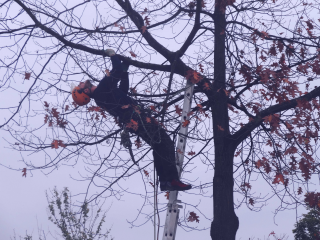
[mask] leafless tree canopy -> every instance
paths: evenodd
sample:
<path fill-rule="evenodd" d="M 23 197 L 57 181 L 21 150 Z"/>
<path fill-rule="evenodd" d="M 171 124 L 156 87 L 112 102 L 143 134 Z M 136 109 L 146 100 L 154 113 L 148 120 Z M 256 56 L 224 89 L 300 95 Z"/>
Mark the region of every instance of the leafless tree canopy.
<path fill-rule="evenodd" d="M 162 1 L 152 0 L 64 1 L 7 0 L 0 5 L 0 26 L 1 118 L 0 125 L 9 146 L 21 152 L 24 158 L 27 172 L 42 169 L 49 172 L 61 166 L 77 166 L 83 170 L 80 179 L 89 182 L 85 200 L 90 202 L 102 197 L 112 197 L 121 198 L 122 194 L 140 194 L 144 197 L 143 207 L 151 204 L 153 194 L 152 161 L 149 146 L 133 135 L 135 159 L 139 161 L 139 168 L 132 162 L 129 154 L 120 144 L 120 128 L 113 117 L 92 103 L 82 108 L 73 103 L 70 94 L 70 85 L 89 79 L 97 84 L 110 69 L 112 65 L 103 50 L 112 47 L 122 60 L 130 63 L 131 96 L 144 104 L 175 141 L 179 129 L 184 87 L 186 79 L 195 84 L 195 88 L 190 122 L 182 122 L 189 126 L 188 145 L 185 155 L 184 177 L 193 182 L 194 188 L 190 193 L 201 198 L 214 196 L 214 220 L 211 227 L 212 239 L 234 239 L 239 224 L 233 209 L 245 204 L 253 210 L 259 210 L 265 201 L 273 197 L 279 198 L 279 210 L 295 207 L 300 204 L 309 190 L 306 185 L 319 171 L 319 160 L 316 154 L 319 128 L 319 103 L 320 87 L 316 86 L 320 76 L 319 5 L 314 1 L 270 0 Z M 144 186 L 137 192 L 127 191 L 126 180 L 141 174 L 140 181 L 137 185 Z M 201 212 L 201 206 L 186 201 L 191 210 L 211 221 L 212 213 Z M 188 227 L 187 219 L 182 216 L 181 225 Z M 203 180 L 208 175 L 215 180 L 208 182 Z M 195 176 L 194 172 L 202 172 L 201 176 Z M 165 205 L 160 205 L 160 211 L 165 210 Z"/>

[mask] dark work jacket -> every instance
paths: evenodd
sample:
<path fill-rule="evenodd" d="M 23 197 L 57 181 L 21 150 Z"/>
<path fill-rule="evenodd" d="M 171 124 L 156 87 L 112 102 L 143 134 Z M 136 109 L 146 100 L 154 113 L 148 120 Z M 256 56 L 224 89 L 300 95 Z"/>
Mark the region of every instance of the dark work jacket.
<path fill-rule="evenodd" d="M 112 115 L 119 118 L 122 122 L 126 122 L 130 121 L 130 118 L 133 111 L 132 107 L 122 108 L 123 106 L 130 105 L 137 105 L 136 101 L 128 96 L 129 84 L 128 73 L 123 71 L 121 61 L 116 55 L 111 57 L 112 65 L 113 68 L 110 72 L 110 76 L 106 76 L 102 79 L 93 93 L 91 97 L 95 100 L 96 104 L 107 111 Z M 119 89 L 117 85 L 120 80 Z"/>

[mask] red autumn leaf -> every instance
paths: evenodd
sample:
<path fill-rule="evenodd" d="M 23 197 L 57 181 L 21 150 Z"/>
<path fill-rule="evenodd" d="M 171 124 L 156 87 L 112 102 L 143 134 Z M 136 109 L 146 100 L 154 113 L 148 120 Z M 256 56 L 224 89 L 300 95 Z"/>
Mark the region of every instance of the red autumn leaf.
<path fill-rule="evenodd" d="M 188 70 L 186 76 L 185 76 L 187 80 L 188 80 L 194 84 L 198 83 L 202 78 L 200 74 L 198 72 L 191 69 L 192 70 Z"/>
<path fill-rule="evenodd" d="M 171 192 L 167 191 L 165 194 L 166 199 L 169 200 L 169 193 Z"/>
<path fill-rule="evenodd" d="M 305 21 L 310 31 L 311 30 L 314 28 L 314 27 L 311 22 L 310 20 L 306 21 Z"/>
<path fill-rule="evenodd" d="M 203 89 L 206 90 L 210 90 L 210 86 L 209 83 L 205 82 L 204 84 L 203 82 Z"/>
<path fill-rule="evenodd" d="M 254 201 L 251 197 L 249 200 L 249 204 L 253 206 L 254 205 Z"/>
<path fill-rule="evenodd" d="M 141 114 L 140 109 L 139 107 L 135 106 L 133 106 L 134 111 L 139 114 Z"/>
<path fill-rule="evenodd" d="M 58 140 L 58 145 L 65 148 L 66 146 L 63 142 L 62 140 Z"/>
<path fill-rule="evenodd" d="M 299 169 L 302 171 L 302 175 L 306 181 L 307 180 L 310 179 L 311 175 L 311 167 L 312 167 L 310 162 L 307 160 L 303 158 L 302 158 L 300 162 L 299 163 Z"/>
<path fill-rule="evenodd" d="M 122 32 L 124 32 L 125 28 L 122 26 L 119 27 Z"/>
<path fill-rule="evenodd" d="M 149 106 L 152 111 L 157 112 L 158 112 L 155 107 L 156 106 L 150 105 L 152 106 Z"/>
<path fill-rule="evenodd" d="M 130 88 L 130 91 L 135 94 L 137 93 L 137 90 L 134 88 Z"/>
<path fill-rule="evenodd" d="M 46 114 L 44 120 L 45 125 L 48 121 L 49 116 L 50 115 Z"/>
<path fill-rule="evenodd" d="M 204 5 L 206 4 L 204 0 L 202 0 L 201 3 L 202 8 L 203 8 L 207 7 Z"/>
<path fill-rule="evenodd" d="M 277 184 L 281 182 L 284 184 L 284 178 L 282 174 L 280 173 L 276 173 L 276 175 L 272 183 L 275 184 Z"/>
<path fill-rule="evenodd" d="M 276 56 L 277 54 L 276 48 L 274 44 L 270 47 L 268 54 L 273 55 L 271 56 Z"/>
<path fill-rule="evenodd" d="M 88 112 L 97 112 L 101 111 L 101 108 L 97 106 L 90 106 L 92 107 L 88 107 L 87 111 L 88 109 Z"/>
<path fill-rule="evenodd" d="M 143 170 L 144 173 L 146 177 L 149 177 L 149 172 L 145 170 Z"/>
<path fill-rule="evenodd" d="M 196 215 L 196 213 L 192 212 L 189 213 L 188 222 L 192 222 L 197 221 L 195 222 L 199 223 L 199 216 Z"/>
<path fill-rule="evenodd" d="M 22 177 L 26 177 L 27 171 L 26 173 L 27 169 L 25 168 L 23 168 L 22 171 L 23 175 L 22 173 Z"/>
<path fill-rule="evenodd" d="M 137 57 L 135 53 L 132 51 L 128 52 L 132 55 L 131 56 L 136 58 Z"/>
<path fill-rule="evenodd" d="M 267 116 L 263 118 L 264 120 L 264 122 L 269 123 L 272 121 L 272 115 L 268 115 L 270 116 Z"/>
<path fill-rule="evenodd" d="M 146 24 L 146 26 L 150 26 L 150 19 L 147 15 L 144 19 Z"/>
<path fill-rule="evenodd" d="M 147 123 L 151 123 L 151 118 L 147 117 L 146 116 L 146 121 Z"/>
<path fill-rule="evenodd" d="M 105 71 L 105 72 L 107 76 L 110 76 L 110 72 L 107 68 Z"/>
<path fill-rule="evenodd" d="M 302 191 L 303 192 L 301 187 L 299 187 L 297 192 L 299 196 L 301 193 L 302 195 Z"/>
<path fill-rule="evenodd" d="M 137 139 L 135 141 L 135 145 L 138 149 L 139 148 L 142 146 L 142 142 L 141 142 L 139 137 L 137 137 Z"/>
<path fill-rule="evenodd" d="M 44 106 L 47 108 L 49 108 L 49 104 L 45 101 L 44 102 Z"/>
<path fill-rule="evenodd" d="M 51 148 L 59 149 L 58 148 L 58 140 L 54 140 L 51 144 Z"/>
<path fill-rule="evenodd" d="M 163 89 L 164 92 L 167 93 L 167 89 Z"/>
<path fill-rule="evenodd" d="M 188 151 L 188 155 L 192 156 L 196 154 L 195 153 L 194 151 L 190 151 L 189 153 Z"/>
<path fill-rule="evenodd" d="M 147 29 L 147 27 L 146 26 L 142 26 L 141 28 L 142 32 L 143 35 Z"/>
<path fill-rule="evenodd" d="M 129 128 L 134 129 L 132 130 L 137 131 L 138 127 L 138 123 L 132 119 L 131 120 L 129 123 L 127 123 L 126 127 Z"/>
<path fill-rule="evenodd" d="M 124 105 L 120 108 L 124 109 L 129 108 L 130 105 L 128 104 L 129 105 Z"/>
<path fill-rule="evenodd" d="M 204 71 L 203 65 L 200 63 L 199 66 L 201 72 L 203 73 Z"/>
<path fill-rule="evenodd" d="M 58 148 L 59 146 L 63 147 L 67 147 L 66 146 L 63 142 L 62 140 L 53 140 L 53 142 L 51 144 L 51 148 L 59 149 Z"/>
<path fill-rule="evenodd" d="M 29 80 L 31 76 L 31 73 L 29 73 L 25 72 L 25 78 L 23 79 Z"/>
<path fill-rule="evenodd" d="M 182 115 L 182 109 L 177 105 L 175 105 L 175 109 L 176 113 L 180 116 Z"/>
<path fill-rule="evenodd" d="M 262 161 L 260 160 L 259 159 L 256 163 L 256 167 L 259 168 L 263 165 Z"/>
<path fill-rule="evenodd" d="M 244 191 L 246 189 L 244 188 L 251 189 L 251 187 L 250 183 L 243 183 L 241 186 L 241 187 Z"/>
<path fill-rule="evenodd" d="M 293 146 L 290 147 L 286 150 L 284 154 L 286 155 L 289 154 L 293 154 L 297 153 L 297 148 Z"/>
<path fill-rule="evenodd" d="M 146 7 L 143 12 L 140 14 L 142 15 L 146 14 L 148 10 Z"/>
<path fill-rule="evenodd" d="M 188 120 L 184 120 L 186 121 L 182 122 L 182 127 L 187 127 L 190 123 L 190 121 Z"/>
<path fill-rule="evenodd" d="M 194 114 L 193 110 L 192 112 L 191 110 L 187 115 L 188 117 Z"/>
<path fill-rule="evenodd" d="M 220 125 L 218 125 L 218 129 L 221 131 L 224 131 L 224 127 L 223 129 Z"/>
<path fill-rule="evenodd" d="M 275 235 L 275 232 L 273 231 L 268 235 L 270 236 L 271 235 Z"/>

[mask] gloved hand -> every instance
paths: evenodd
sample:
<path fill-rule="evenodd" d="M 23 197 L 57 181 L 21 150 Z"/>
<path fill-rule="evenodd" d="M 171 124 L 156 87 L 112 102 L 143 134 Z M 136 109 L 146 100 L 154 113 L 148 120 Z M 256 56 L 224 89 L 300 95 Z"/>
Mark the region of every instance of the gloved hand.
<path fill-rule="evenodd" d="M 115 51 L 112 49 L 106 49 L 105 52 L 108 57 L 111 57 L 115 55 Z"/>

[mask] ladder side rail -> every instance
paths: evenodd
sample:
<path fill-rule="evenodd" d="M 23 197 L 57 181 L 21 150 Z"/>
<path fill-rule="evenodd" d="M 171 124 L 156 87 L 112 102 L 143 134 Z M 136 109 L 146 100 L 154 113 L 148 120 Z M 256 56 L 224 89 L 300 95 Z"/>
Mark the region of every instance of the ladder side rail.
<path fill-rule="evenodd" d="M 188 131 L 188 126 L 182 128 L 182 123 L 189 120 L 188 112 L 190 112 L 192 100 L 194 86 L 191 82 L 187 81 L 186 86 L 186 90 L 185 90 L 183 107 L 181 119 L 181 125 L 178 139 L 176 155 L 177 167 L 179 178 L 181 177 L 182 168 L 183 164 L 185 149 Z M 177 203 L 182 202 L 177 199 L 178 191 L 171 191 L 169 195 L 168 207 L 166 217 L 164 229 L 163 236 L 162 240 L 174 240 L 175 238 L 178 221 L 179 215 L 179 208 L 183 207 Z"/>

